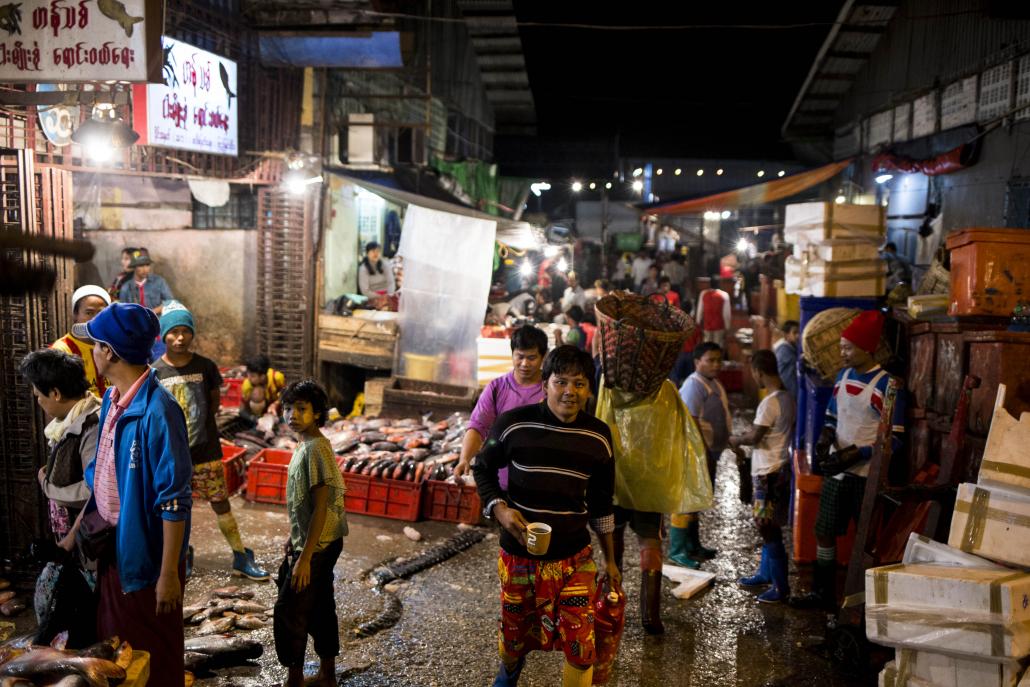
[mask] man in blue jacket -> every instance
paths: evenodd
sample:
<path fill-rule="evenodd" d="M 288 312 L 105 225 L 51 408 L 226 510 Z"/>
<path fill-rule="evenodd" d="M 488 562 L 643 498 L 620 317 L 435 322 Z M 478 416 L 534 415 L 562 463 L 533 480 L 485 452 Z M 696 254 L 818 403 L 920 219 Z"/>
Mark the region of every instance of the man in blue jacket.
<path fill-rule="evenodd" d="M 181 687 L 184 668 L 183 651 L 184 639 L 181 612 L 185 557 L 189 535 L 192 469 L 185 418 L 177 402 L 161 385 L 147 364 L 151 347 L 159 331 L 159 320 L 152 310 L 136 304 L 114 303 L 88 323 L 73 326 L 73 335 L 92 344 L 97 372 L 111 382 L 102 403 L 96 460 L 86 469 L 85 478 L 94 495 L 84 512 L 93 511 L 114 529 L 115 551 L 98 565 L 99 581 L 98 633 L 103 637 L 115 635 L 151 655 L 151 685 L 155 687 Z"/>

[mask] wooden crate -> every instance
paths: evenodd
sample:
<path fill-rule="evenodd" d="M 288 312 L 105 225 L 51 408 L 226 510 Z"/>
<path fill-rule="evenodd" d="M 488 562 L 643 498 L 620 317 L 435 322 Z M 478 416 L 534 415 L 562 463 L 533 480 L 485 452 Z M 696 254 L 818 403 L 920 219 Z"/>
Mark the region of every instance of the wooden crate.
<path fill-rule="evenodd" d="M 318 315 L 318 354 L 320 361 L 342 363 L 369 369 L 391 370 L 394 364 L 398 333 L 396 317 L 385 317 L 394 313 L 380 313 L 375 316 L 364 317 L 360 316 L 345 317 L 323 313 Z"/>
<path fill-rule="evenodd" d="M 471 413 L 478 397 L 479 389 L 398 377 L 394 377 L 384 390 L 382 416 L 395 418 L 414 417 L 430 414 L 435 420 L 441 420 L 455 412 Z"/>
<path fill-rule="evenodd" d="M 377 377 L 377 378 L 366 379 L 364 388 L 365 406 L 365 415 L 370 416 L 378 416 L 382 411 L 383 403 L 384 389 L 391 383 L 391 378 L 387 377 Z"/>

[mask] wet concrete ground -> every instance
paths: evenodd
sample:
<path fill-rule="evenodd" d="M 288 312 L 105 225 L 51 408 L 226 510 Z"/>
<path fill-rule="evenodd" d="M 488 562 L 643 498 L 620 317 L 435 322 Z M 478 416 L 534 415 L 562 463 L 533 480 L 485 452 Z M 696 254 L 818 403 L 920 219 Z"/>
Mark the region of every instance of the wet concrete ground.
<path fill-rule="evenodd" d="M 702 567 L 718 574 L 713 586 L 692 599 L 680 602 L 667 592 L 674 586 L 666 579 L 662 611 L 667 633 L 659 638 L 645 635 L 639 624 L 637 549 L 634 535 L 628 533 L 626 554 L 627 624 L 616 669 L 609 684 L 617 687 L 784 686 L 854 687 L 876 684 L 875 675 L 845 675 L 811 648 L 822 637 L 823 614 L 754 602 L 754 593 L 736 586 L 736 578 L 754 572 L 760 541 L 745 505 L 737 498 L 739 477 L 730 453 L 725 454 L 719 468 L 715 508 L 703 515 L 702 538 L 720 554 Z M 428 545 L 456 533 L 456 525 L 423 521 L 413 525 L 425 539 L 413 543 L 401 533 L 407 523 L 350 515 L 350 533 L 337 569 L 336 596 L 343 647 L 338 664 L 340 685 L 348 687 L 437 687 L 490 685 L 497 668 L 496 629 L 498 585 L 496 574 L 497 537 L 492 534 L 482 543 L 437 566 L 414 576 L 400 591 L 404 612 L 398 625 L 369 639 L 354 638 L 353 627 L 374 617 L 382 606 L 364 579 L 364 573 L 383 559 L 415 555 Z M 201 502 L 194 507 L 193 543 L 197 551 L 196 573 L 185 589 L 187 605 L 205 599 L 211 589 L 231 583 L 228 571 L 231 557 L 209 508 Z M 277 567 L 287 526 L 284 508 L 251 504 L 235 497 L 232 502 L 246 544 L 256 550 L 258 560 L 272 571 Z M 266 653 L 257 666 L 221 671 L 217 677 L 197 681 L 200 687 L 277 685 L 286 675 L 275 659 L 270 627 L 243 634 L 266 643 Z M 531 654 L 519 685 L 526 687 L 550 687 L 560 684 L 561 654 Z M 246 583 L 260 601 L 272 606 L 275 596 L 274 584 Z M 798 570 L 792 570 L 792 585 L 798 585 Z M 309 661 L 316 660 L 309 646 Z"/>

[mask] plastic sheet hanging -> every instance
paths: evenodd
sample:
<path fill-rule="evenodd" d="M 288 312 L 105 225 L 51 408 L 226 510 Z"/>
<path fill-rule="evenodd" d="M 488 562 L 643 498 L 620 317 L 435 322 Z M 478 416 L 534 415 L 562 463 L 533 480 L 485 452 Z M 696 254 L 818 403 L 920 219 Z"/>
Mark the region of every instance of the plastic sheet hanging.
<path fill-rule="evenodd" d="M 652 394 L 644 396 L 607 388 L 602 380 L 598 394 L 597 417 L 608 424 L 612 433 L 616 463 L 616 503 L 621 507 L 645 512 L 676 513 L 696 512 L 710 508 L 713 502 L 712 486 L 707 467 L 704 444 L 700 432 L 671 382 L 666 381 Z"/>

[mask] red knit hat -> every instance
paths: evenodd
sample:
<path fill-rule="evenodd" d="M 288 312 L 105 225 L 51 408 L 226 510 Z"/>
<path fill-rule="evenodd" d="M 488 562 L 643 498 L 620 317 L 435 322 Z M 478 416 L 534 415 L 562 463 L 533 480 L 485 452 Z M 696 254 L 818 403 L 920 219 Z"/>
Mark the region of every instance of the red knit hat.
<path fill-rule="evenodd" d="M 841 333 L 841 338 L 846 339 L 859 348 L 871 354 L 875 353 L 880 341 L 884 322 L 884 317 L 881 312 L 874 310 L 861 312 Z"/>

